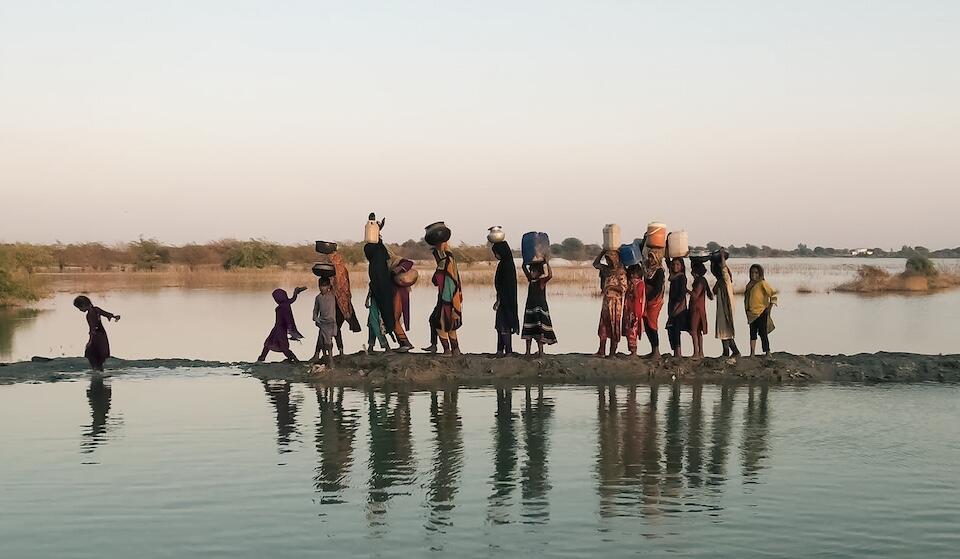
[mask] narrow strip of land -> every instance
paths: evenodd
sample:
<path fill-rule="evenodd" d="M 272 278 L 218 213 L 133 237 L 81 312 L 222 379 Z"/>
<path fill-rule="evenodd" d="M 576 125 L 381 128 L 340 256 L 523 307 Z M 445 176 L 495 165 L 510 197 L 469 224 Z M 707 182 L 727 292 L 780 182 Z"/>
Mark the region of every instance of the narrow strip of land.
<path fill-rule="evenodd" d="M 532 383 L 553 384 L 590 384 L 620 382 L 701 382 L 714 383 L 739 382 L 802 383 L 824 381 L 867 383 L 896 382 L 960 382 L 960 355 L 930 355 L 879 352 L 846 356 L 776 354 L 772 357 L 740 358 L 735 361 L 713 358 L 701 360 L 666 358 L 654 361 L 627 357 L 602 359 L 582 354 L 562 354 L 530 359 L 515 357 L 497 359 L 490 355 L 474 354 L 454 357 L 420 354 L 355 354 L 336 359 L 334 369 L 307 364 L 229 362 L 175 359 L 108 360 L 106 374 L 115 376 L 152 369 L 163 371 L 181 368 L 230 368 L 265 380 L 285 380 L 347 386 L 401 386 L 420 388 L 449 383 L 471 386 Z M 45 382 L 81 378 L 89 367 L 83 358 L 34 359 L 33 361 L 13 363 L 0 367 L 0 383 Z"/>

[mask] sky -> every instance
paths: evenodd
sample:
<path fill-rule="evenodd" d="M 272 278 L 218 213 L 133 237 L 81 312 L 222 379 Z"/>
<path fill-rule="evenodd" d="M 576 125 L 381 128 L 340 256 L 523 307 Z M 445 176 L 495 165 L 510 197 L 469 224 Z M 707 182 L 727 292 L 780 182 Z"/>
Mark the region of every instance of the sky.
<path fill-rule="evenodd" d="M 641 235 L 650 220 L 688 231 L 692 243 L 880 247 L 960 245 L 960 2 L 859 0 L 604 1 L 203 1 L 0 0 L 0 242 L 123 242 L 142 236 L 173 243 L 256 237 L 280 242 L 359 239 L 369 211 L 387 217 L 386 240 L 420 238 L 426 224 L 443 219 L 454 231 L 454 241 L 480 243 L 491 225 L 502 225 L 515 243 L 529 229 L 598 243 L 604 223 L 620 223 L 626 239 Z"/>

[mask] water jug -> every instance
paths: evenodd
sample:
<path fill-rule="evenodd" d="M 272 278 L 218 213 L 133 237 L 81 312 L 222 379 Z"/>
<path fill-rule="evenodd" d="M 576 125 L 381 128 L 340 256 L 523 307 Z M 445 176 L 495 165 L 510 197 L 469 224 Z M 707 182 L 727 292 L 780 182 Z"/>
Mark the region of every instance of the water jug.
<path fill-rule="evenodd" d="M 364 228 L 364 241 L 367 243 L 378 243 L 380 240 L 380 231 L 379 224 L 377 223 L 375 214 L 371 213 L 368 218 L 368 221 Z"/>
<path fill-rule="evenodd" d="M 452 234 L 450 229 L 441 221 L 429 225 L 425 227 L 425 234 L 424 239 L 426 243 L 432 246 L 436 246 L 441 244 L 450 240 Z"/>
<path fill-rule="evenodd" d="M 603 229 L 603 250 L 617 250 L 621 245 L 621 230 L 619 224 L 607 224 Z"/>
<path fill-rule="evenodd" d="M 505 234 L 502 229 L 502 226 L 495 226 L 489 228 L 489 232 L 487 236 L 488 242 L 493 243 L 491 244 L 501 242 L 505 240 Z"/>
<path fill-rule="evenodd" d="M 667 246 L 668 258 L 677 258 L 686 257 L 689 253 L 688 234 L 684 231 L 676 231 L 670 233 L 667 238 Z"/>

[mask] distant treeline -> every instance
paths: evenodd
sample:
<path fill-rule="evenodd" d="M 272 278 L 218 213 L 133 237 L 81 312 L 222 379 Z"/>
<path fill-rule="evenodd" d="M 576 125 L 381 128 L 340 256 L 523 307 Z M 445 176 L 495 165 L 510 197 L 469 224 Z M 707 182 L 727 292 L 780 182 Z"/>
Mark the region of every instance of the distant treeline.
<path fill-rule="evenodd" d="M 239 240 L 222 240 L 203 244 L 169 245 L 154 239 L 141 238 L 134 242 L 111 245 L 96 243 L 39 245 L 26 243 L 0 244 L 0 269 L 25 272 L 79 269 L 101 271 L 116 269 L 154 270 L 172 264 L 191 268 L 221 266 L 225 269 L 283 267 L 293 264 L 308 264 L 317 260 L 314 244 L 282 245 L 261 239 Z M 845 257 L 858 256 L 875 258 L 925 256 L 931 258 L 960 258 L 960 247 L 933 251 L 921 246 L 913 247 L 905 246 L 896 251 L 879 249 L 841 249 L 820 247 L 810 248 L 802 243 L 792 251 L 748 244 L 742 247 L 726 246 L 732 257 Z M 575 261 L 591 260 L 602 248 L 597 244 L 588 244 L 571 237 L 550 246 L 553 256 Z M 391 251 L 400 256 L 414 260 L 432 260 L 431 247 L 423 241 L 409 240 L 400 244 L 387 244 Z M 465 263 L 494 260 L 488 245 L 461 245 L 452 248 L 459 261 Z M 359 263 L 364 260 L 361 242 L 340 242 L 339 251 L 348 263 Z M 722 247 L 719 243 L 711 242 L 702 247 L 691 247 L 695 251 L 716 251 Z"/>

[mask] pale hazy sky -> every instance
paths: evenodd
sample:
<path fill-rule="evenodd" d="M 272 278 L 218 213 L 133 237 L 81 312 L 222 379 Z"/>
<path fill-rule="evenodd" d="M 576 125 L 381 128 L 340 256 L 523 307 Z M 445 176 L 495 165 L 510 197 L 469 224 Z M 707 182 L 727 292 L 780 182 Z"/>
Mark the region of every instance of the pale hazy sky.
<path fill-rule="evenodd" d="M 231 237 L 263 237 L 278 241 L 360 238 L 367 212 L 387 215 L 389 241 L 421 236 L 424 224 L 446 219 L 458 241 L 481 242 L 489 225 L 504 225 L 513 241 L 530 228 L 599 242 L 603 223 L 619 222 L 630 239 L 654 219 L 689 231 L 692 243 L 852 246 L 960 246 L 960 1 L 939 1 L 562 1 L 156 1 L 0 0 L 0 241 L 121 241 L 142 235 L 176 243 Z"/>

